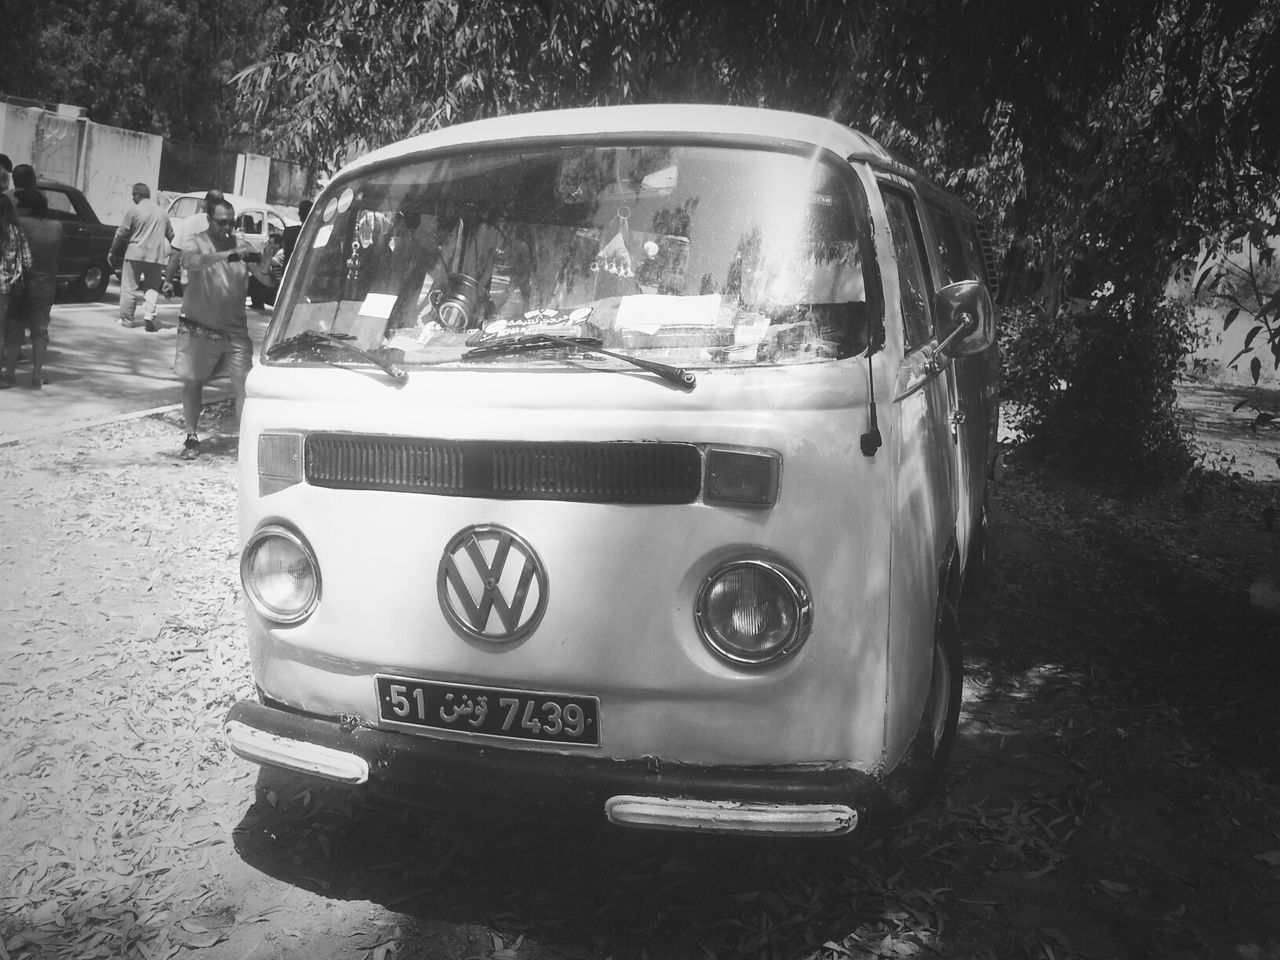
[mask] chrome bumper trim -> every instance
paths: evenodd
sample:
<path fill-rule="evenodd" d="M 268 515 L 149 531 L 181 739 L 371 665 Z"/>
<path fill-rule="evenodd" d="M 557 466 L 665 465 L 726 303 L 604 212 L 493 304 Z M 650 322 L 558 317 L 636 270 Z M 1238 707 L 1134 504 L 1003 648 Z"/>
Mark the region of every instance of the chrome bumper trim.
<path fill-rule="evenodd" d="M 223 725 L 228 744 L 237 755 L 254 762 L 288 768 L 339 782 L 351 784 L 365 784 L 369 778 L 369 765 L 363 757 L 316 744 L 287 738 L 251 727 L 243 723 L 232 720 Z"/>
<path fill-rule="evenodd" d="M 697 800 L 693 799 L 618 795 L 608 799 L 604 806 L 606 816 L 613 824 L 640 828 L 748 835 L 762 834 L 798 837 L 832 836 L 850 833 L 859 825 L 858 813 L 853 808 L 839 804 L 787 804 Z"/>

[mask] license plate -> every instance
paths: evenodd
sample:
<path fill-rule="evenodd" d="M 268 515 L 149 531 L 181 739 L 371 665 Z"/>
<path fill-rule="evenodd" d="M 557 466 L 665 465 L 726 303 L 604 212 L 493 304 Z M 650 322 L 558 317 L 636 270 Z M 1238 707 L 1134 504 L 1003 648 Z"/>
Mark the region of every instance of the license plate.
<path fill-rule="evenodd" d="M 594 697 L 483 687 L 378 675 L 376 679 L 380 716 L 388 724 L 455 731 L 521 740 L 573 745 L 599 746 L 599 699 Z"/>

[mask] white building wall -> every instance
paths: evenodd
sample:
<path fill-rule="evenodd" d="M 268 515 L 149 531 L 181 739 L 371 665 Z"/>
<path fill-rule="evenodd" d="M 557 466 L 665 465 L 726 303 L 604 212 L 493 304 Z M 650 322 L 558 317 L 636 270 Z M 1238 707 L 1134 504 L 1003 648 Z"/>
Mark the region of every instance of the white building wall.
<path fill-rule="evenodd" d="M 79 185 L 103 222 L 117 225 L 132 203 L 131 189 L 134 183 L 141 182 L 150 187 L 153 198 L 157 194 L 163 137 L 131 131 L 89 122 Z"/>
<path fill-rule="evenodd" d="M 38 108 L 21 106 L 0 101 L 0 153 L 6 154 L 14 164 L 33 163 L 36 137 L 40 116 L 46 112 Z"/>
<path fill-rule="evenodd" d="M 14 164 L 31 163 L 40 176 L 69 183 L 81 188 L 103 223 L 117 224 L 132 202 L 131 187 L 134 182 L 144 182 L 157 196 L 163 144 L 162 137 L 95 123 L 84 117 L 81 108 L 61 104 L 56 110 L 10 102 L 0 97 L 0 153 L 6 153 Z M 254 154 L 239 154 L 232 192 L 264 201 L 270 189 L 272 158 Z M 307 183 L 296 189 L 305 196 Z"/>
<path fill-rule="evenodd" d="M 252 154 L 241 154 L 237 163 L 236 185 L 234 192 L 249 198 L 266 201 L 270 177 L 271 157 Z"/>

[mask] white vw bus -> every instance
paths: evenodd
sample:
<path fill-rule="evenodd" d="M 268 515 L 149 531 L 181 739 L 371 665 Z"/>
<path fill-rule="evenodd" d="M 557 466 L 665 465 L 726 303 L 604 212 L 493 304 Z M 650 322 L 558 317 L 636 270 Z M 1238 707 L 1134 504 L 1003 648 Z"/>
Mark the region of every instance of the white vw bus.
<path fill-rule="evenodd" d="M 256 700 L 236 703 L 225 722 L 229 743 L 240 756 L 415 802 L 517 803 L 523 812 L 580 811 L 631 827 L 800 836 L 840 835 L 892 820 L 921 802 L 939 779 L 957 725 L 962 657 L 954 607 L 965 576 L 981 557 L 985 485 L 995 448 L 997 389 L 991 262 L 973 215 L 864 135 L 825 119 L 757 109 L 661 105 L 557 111 L 467 123 L 380 149 L 339 172 L 306 222 L 249 389 L 240 438 L 242 567 Z"/>

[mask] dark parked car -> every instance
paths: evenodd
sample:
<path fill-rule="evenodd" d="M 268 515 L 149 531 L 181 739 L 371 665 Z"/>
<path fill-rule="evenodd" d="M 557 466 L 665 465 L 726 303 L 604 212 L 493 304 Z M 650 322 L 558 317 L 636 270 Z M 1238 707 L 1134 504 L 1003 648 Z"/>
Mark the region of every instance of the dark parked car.
<path fill-rule="evenodd" d="M 68 284 L 73 295 L 83 299 L 94 300 L 102 298 L 106 293 L 112 270 L 108 262 L 108 255 L 116 229 L 115 225 L 102 224 L 82 192 L 74 186 L 42 178 L 38 180 L 38 186 L 48 199 L 49 217 L 62 221 L 64 236 L 58 266 L 58 282 Z"/>

